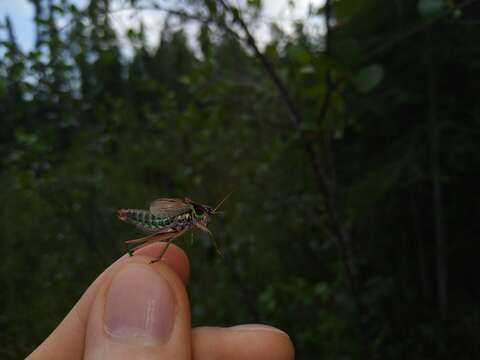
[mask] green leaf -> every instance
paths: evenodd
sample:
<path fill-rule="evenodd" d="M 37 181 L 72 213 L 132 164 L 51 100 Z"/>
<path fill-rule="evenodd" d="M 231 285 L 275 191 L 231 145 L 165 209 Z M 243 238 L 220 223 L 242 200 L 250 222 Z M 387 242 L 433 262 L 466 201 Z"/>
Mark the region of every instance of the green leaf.
<path fill-rule="evenodd" d="M 301 67 L 299 72 L 304 75 L 310 75 L 315 73 L 315 67 L 313 65 L 309 64 Z"/>
<path fill-rule="evenodd" d="M 342 22 L 345 22 L 349 20 L 358 13 L 365 4 L 365 1 L 351 0 L 343 0 L 339 1 L 333 2 L 333 6 L 335 18 Z"/>
<path fill-rule="evenodd" d="M 231 11 L 234 18 L 236 20 L 240 19 L 240 11 L 236 8 L 232 8 L 232 10 Z"/>
<path fill-rule="evenodd" d="M 292 49 L 292 55 L 299 64 L 306 65 L 310 65 L 312 62 L 312 58 L 310 54 L 307 50 L 304 49 L 299 47 L 296 47 Z"/>
<path fill-rule="evenodd" d="M 52 5 L 51 7 L 51 11 L 57 12 L 61 14 L 64 14 L 65 13 L 65 9 L 61 6 L 57 5 Z"/>
<path fill-rule="evenodd" d="M 444 6 L 444 1 L 442 0 L 419 0 L 417 6 L 418 13 L 423 17 L 430 17 L 436 15 L 443 10 Z"/>
<path fill-rule="evenodd" d="M 216 1 L 208 0 L 207 2 L 206 0 L 206 5 L 210 14 L 211 15 L 213 16 L 217 14 L 218 12 L 217 5 Z"/>
<path fill-rule="evenodd" d="M 253 7 L 257 9 L 261 9 L 262 5 L 262 1 L 260 0 L 248 0 L 247 2 L 250 7 Z"/>
<path fill-rule="evenodd" d="M 379 85 L 382 80 L 384 75 L 384 71 L 382 65 L 375 64 L 364 68 L 359 71 L 353 78 L 352 82 L 359 92 L 363 93 L 367 93 L 371 91 L 378 85 Z"/>
<path fill-rule="evenodd" d="M 342 38 L 340 37 L 333 42 L 332 43 L 332 57 L 343 64 L 352 66 L 360 60 L 362 52 L 361 47 L 358 40 L 351 38 Z"/>

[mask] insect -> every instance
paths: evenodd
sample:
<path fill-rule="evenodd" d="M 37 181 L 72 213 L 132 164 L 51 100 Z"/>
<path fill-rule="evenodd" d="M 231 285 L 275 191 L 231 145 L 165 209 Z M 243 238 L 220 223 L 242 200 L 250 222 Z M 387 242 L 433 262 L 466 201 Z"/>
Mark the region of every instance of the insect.
<path fill-rule="evenodd" d="M 150 262 L 153 263 L 161 259 L 174 239 L 179 237 L 189 230 L 195 228 L 199 229 L 211 235 L 211 233 L 207 226 L 211 215 L 219 214 L 218 209 L 228 197 L 231 194 L 227 194 L 219 203 L 215 208 L 195 202 L 188 198 L 181 199 L 171 198 L 160 198 L 153 201 L 149 206 L 149 210 L 133 209 L 122 209 L 118 210 L 118 219 L 132 224 L 142 231 L 150 235 L 140 238 L 126 241 L 127 244 L 133 244 L 134 246 L 129 252 L 130 256 L 135 251 L 145 246 L 155 242 L 167 242 L 158 258 Z M 217 244 L 212 237 L 212 240 L 218 253 L 222 255 Z"/>

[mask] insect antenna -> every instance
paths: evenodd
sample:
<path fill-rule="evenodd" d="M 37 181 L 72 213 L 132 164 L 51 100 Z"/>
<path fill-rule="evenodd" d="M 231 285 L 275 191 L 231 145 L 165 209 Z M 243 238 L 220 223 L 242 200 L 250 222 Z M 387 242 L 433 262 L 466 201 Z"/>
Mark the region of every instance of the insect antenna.
<path fill-rule="evenodd" d="M 217 205 L 214 209 L 213 212 L 213 213 L 217 213 L 217 211 L 220 207 L 230 196 L 233 192 L 232 190 L 231 192 L 226 195 Z"/>
<path fill-rule="evenodd" d="M 221 251 L 219 246 L 217 242 L 213 236 L 211 234 L 210 237 L 218 254 L 224 259 L 225 259 L 225 258 L 222 252 Z"/>

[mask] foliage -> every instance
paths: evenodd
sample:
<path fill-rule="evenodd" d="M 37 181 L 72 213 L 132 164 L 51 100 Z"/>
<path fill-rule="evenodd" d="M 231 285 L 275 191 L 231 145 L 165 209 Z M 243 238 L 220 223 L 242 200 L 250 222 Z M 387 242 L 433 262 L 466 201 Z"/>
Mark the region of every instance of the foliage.
<path fill-rule="evenodd" d="M 116 208 L 143 207 L 156 196 L 186 196 L 212 205 L 232 189 L 234 193 L 225 205 L 225 216 L 211 225 L 227 256 L 223 262 L 207 239 L 196 233 L 192 247 L 187 238 L 179 241 L 189 254 L 193 266 L 190 289 L 194 324 L 231 325 L 246 322 L 265 322 L 286 330 L 294 341 L 299 359 L 356 359 L 364 347 L 372 358 L 476 358 L 480 353 L 475 339 L 479 329 L 480 315 L 476 306 L 480 292 L 476 278 L 478 198 L 474 196 L 480 163 L 477 147 L 480 119 L 477 100 L 480 65 L 476 43 L 480 30 L 471 20 L 479 15 L 476 4 L 462 8 L 451 1 L 424 1 L 336 0 L 327 8 L 312 9 L 310 17 L 331 16 L 328 35 L 319 37 L 306 31 L 306 19 L 298 22 L 293 35 L 274 30 L 272 40 L 261 50 L 287 87 L 304 120 L 299 128 L 293 126 L 284 102 L 249 46 L 226 30 L 229 18 L 215 1 L 192 1 L 192 9 L 202 9 L 212 20 L 201 24 L 196 47 L 192 47 L 186 32 L 166 21 L 157 47 L 153 51 L 146 46 L 144 28 L 128 31 L 134 54 L 125 55 L 110 21 L 108 2 L 94 0 L 83 10 L 66 1 L 31 1 L 36 9 L 36 47 L 26 52 L 19 47 L 11 21 L 3 19 L 0 38 L 0 116 L 3 124 L 0 134 L 0 235 L 5 256 L 0 265 L 1 307 L 0 336 L 4 341 L 0 358 L 15 359 L 26 355 L 48 335 L 99 272 L 126 250 L 121 242 L 136 234 L 115 219 Z M 357 268 L 358 290 L 363 309 L 359 314 L 338 245 L 332 239 L 328 210 L 305 147 L 306 142 L 330 151 L 320 155 L 329 164 L 338 194 L 338 206 L 352 235 L 351 251 Z M 262 1 L 248 1 L 248 8 L 234 13 L 245 17 L 251 26 L 265 20 L 258 14 Z M 442 266 L 447 273 L 447 312 L 439 309 Z M 447 244 L 444 257 L 438 245 L 442 236 Z"/>

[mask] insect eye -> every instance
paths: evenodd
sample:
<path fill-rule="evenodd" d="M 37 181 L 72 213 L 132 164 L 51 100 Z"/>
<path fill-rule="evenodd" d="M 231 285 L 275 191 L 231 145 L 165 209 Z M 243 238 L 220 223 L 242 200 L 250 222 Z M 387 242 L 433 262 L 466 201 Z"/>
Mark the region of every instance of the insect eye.
<path fill-rule="evenodd" d="M 205 211 L 203 207 L 195 204 L 194 206 L 193 204 L 195 212 L 197 215 L 202 215 Z"/>

